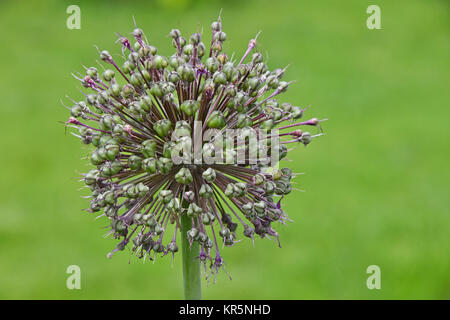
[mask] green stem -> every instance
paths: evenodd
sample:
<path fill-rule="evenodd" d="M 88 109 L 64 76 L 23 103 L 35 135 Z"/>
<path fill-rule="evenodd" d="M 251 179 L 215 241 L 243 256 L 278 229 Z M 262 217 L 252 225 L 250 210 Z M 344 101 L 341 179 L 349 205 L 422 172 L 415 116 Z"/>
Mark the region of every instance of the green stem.
<path fill-rule="evenodd" d="M 199 257 L 200 253 L 198 241 L 194 241 L 191 247 L 187 237 L 187 233 L 192 227 L 191 223 L 191 219 L 185 214 L 181 214 L 182 240 L 182 251 L 183 269 L 184 291 L 184 295 L 186 300 L 201 300 L 201 283 L 200 262 Z"/>

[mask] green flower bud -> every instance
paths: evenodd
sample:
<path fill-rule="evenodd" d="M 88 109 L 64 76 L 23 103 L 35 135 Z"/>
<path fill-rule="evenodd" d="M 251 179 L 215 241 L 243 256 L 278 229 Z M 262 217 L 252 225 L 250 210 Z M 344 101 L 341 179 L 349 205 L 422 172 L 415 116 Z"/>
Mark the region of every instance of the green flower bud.
<path fill-rule="evenodd" d="M 214 169 L 210 168 L 209 168 L 203 172 L 202 175 L 203 179 L 208 182 L 210 183 L 214 182 L 214 181 L 216 177 L 216 173 Z"/>
<path fill-rule="evenodd" d="M 97 151 L 94 151 L 91 156 L 90 160 L 93 165 L 97 165 L 101 164 L 104 160 L 98 153 Z"/>
<path fill-rule="evenodd" d="M 137 38 L 141 38 L 143 36 L 143 32 L 142 29 L 138 28 L 135 28 L 132 33 L 133 36 Z"/>
<path fill-rule="evenodd" d="M 115 97 L 119 97 L 122 91 L 121 86 L 119 84 L 115 83 L 112 83 L 109 89 L 109 94 L 110 94 Z"/>
<path fill-rule="evenodd" d="M 289 83 L 284 81 L 280 81 L 282 82 L 279 82 L 279 87 L 278 85 L 277 89 L 279 92 L 284 92 L 288 89 Z"/>
<path fill-rule="evenodd" d="M 187 236 L 188 240 L 192 242 L 193 241 L 197 240 L 197 239 L 199 232 L 196 228 L 194 228 L 190 229 L 187 233 Z"/>
<path fill-rule="evenodd" d="M 108 69 L 103 72 L 102 76 L 105 81 L 110 82 L 115 76 L 115 72 L 112 70 Z"/>
<path fill-rule="evenodd" d="M 229 197 L 233 197 L 234 195 L 234 188 L 233 183 L 229 183 L 226 188 L 224 194 L 225 192 L 225 195 Z"/>
<path fill-rule="evenodd" d="M 249 79 L 248 83 L 248 87 L 253 91 L 257 90 L 260 86 L 261 84 L 261 80 L 259 78 L 255 77 L 250 79 Z"/>
<path fill-rule="evenodd" d="M 142 57 L 148 57 L 151 51 L 150 47 L 146 45 L 145 45 L 139 49 L 138 52 L 139 56 Z"/>
<path fill-rule="evenodd" d="M 198 45 L 197 50 L 197 54 L 200 59 L 203 57 L 206 51 L 206 48 L 203 42 L 200 42 Z"/>
<path fill-rule="evenodd" d="M 219 231 L 219 235 L 223 238 L 230 236 L 230 234 L 231 234 L 229 229 L 225 227 L 224 227 Z"/>
<path fill-rule="evenodd" d="M 139 191 L 137 190 L 135 185 L 131 184 L 126 184 L 128 185 L 123 186 L 122 190 L 124 191 L 124 195 L 129 198 L 132 199 L 137 198 L 139 193 Z"/>
<path fill-rule="evenodd" d="M 104 210 L 104 212 L 107 217 L 112 218 L 116 217 L 117 209 L 113 206 L 107 206 Z"/>
<path fill-rule="evenodd" d="M 280 160 L 286 157 L 288 153 L 288 150 L 286 145 L 284 144 L 279 144 L 278 147 L 279 158 Z"/>
<path fill-rule="evenodd" d="M 112 60 L 112 56 L 110 54 L 107 50 L 104 50 L 100 52 L 100 56 L 101 60 L 108 62 L 110 62 Z"/>
<path fill-rule="evenodd" d="M 261 53 L 257 52 L 259 53 L 254 53 L 252 57 L 252 63 L 255 64 L 259 63 L 263 61 L 263 57 Z"/>
<path fill-rule="evenodd" d="M 128 60 L 135 64 L 137 64 L 138 63 L 140 58 L 138 53 L 136 52 L 131 52 L 128 56 Z"/>
<path fill-rule="evenodd" d="M 218 61 L 213 57 L 211 57 L 206 60 L 205 65 L 209 72 L 210 71 L 211 73 L 215 73 L 218 69 L 220 65 Z"/>
<path fill-rule="evenodd" d="M 158 158 L 157 163 L 157 167 L 161 174 L 167 174 L 171 170 L 173 166 L 173 162 L 168 158 L 160 157 L 162 158 Z"/>
<path fill-rule="evenodd" d="M 181 104 L 180 108 L 186 115 L 190 116 L 194 115 L 199 108 L 200 106 L 199 102 L 195 100 L 186 100 Z"/>
<path fill-rule="evenodd" d="M 139 170 L 141 167 L 142 162 L 142 158 L 136 155 L 131 155 L 128 159 L 128 167 L 132 170 Z"/>
<path fill-rule="evenodd" d="M 186 39 L 183 37 L 179 37 L 179 42 L 181 47 L 185 47 L 184 46 L 186 43 Z"/>
<path fill-rule="evenodd" d="M 219 41 L 224 42 L 226 39 L 226 33 L 222 31 L 218 31 L 220 32 L 217 32 L 215 36 Z"/>
<path fill-rule="evenodd" d="M 260 129 L 270 131 L 274 126 L 274 121 L 272 119 L 268 119 L 268 120 L 263 121 L 260 126 Z"/>
<path fill-rule="evenodd" d="M 229 97 L 235 97 L 237 92 L 235 87 L 233 86 L 228 86 L 225 91 L 225 95 Z"/>
<path fill-rule="evenodd" d="M 125 84 L 122 89 L 122 93 L 123 97 L 128 98 L 132 97 L 134 95 L 135 91 L 133 85 L 129 84 Z"/>
<path fill-rule="evenodd" d="M 208 128 L 222 129 L 226 124 L 226 120 L 221 111 L 216 110 L 212 112 L 207 121 L 207 124 Z"/>
<path fill-rule="evenodd" d="M 192 183 L 193 179 L 192 175 L 189 169 L 187 168 L 181 168 L 175 176 L 175 180 L 179 183 L 185 184 L 189 184 Z"/>
<path fill-rule="evenodd" d="M 194 201 L 194 199 L 195 195 L 193 191 L 186 191 L 183 196 L 186 201 L 190 202 Z"/>
<path fill-rule="evenodd" d="M 174 132 L 177 138 L 180 138 L 186 136 L 190 137 L 191 135 L 191 128 L 188 122 L 183 120 L 179 120 L 175 125 L 175 127 Z"/>
<path fill-rule="evenodd" d="M 99 147 L 101 148 L 98 148 L 96 152 L 97 152 L 98 155 L 101 159 L 106 160 L 106 151 L 104 147 Z"/>
<path fill-rule="evenodd" d="M 193 52 L 194 47 L 193 46 L 192 44 L 188 44 L 183 47 L 183 53 L 189 56 L 191 56 Z"/>
<path fill-rule="evenodd" d="M 136 191 L 138 192 L 138 196 L 141 197 L 145 195 L 149 192 L 149 187 L 145 185 L 141 182 L 135 186 Z"/>
<path fill-rule="evenodd" d="M 163 148 L 163 157 L 170 158 L 171 158 L 172 151 L 175 145 L 175 142 L 171 141 L 167 141 L 169 142 L 165 142 Z"/>
<path fill-rule="evenodd" d="M 85 175 L 84 180 L 86 185 L 91 185 L 95 184 L 99 175 L 99 171 L 95 169 L 91 170 Z"/>
<path fill-rule="evenodd" d="M 153 158 L 147 158 L 142 161 L 142 169 L 147 172 L 147 173 L 152 174 L 156 173 L 156 160 Z"/>
<path fill-rule="evenodd" d="M 303 109 L 301 109 L 301 108 L 297 106 L 293 106 L 291 109 L 291 114 L 294 120 L 295 119 L 300 119 L 303 115 Z"/>
<path fill-rule="evenodd" d="M 131 72 L 131 71 L 135 70 L 136 66 L 132 63 L 130 61 L 126 60 L 123 65 L 122 67 L 122 71 L 127 74 L 130 74 Z"/>
<path fill-rule="evenodd" d="M 114 122 L 112 116 L 108 114 L 105 115 L 101 117 L 99 124 L 101 129 L 106 131 L 112 129 Z"/>
<path fill-rule="evenodd" d="M 225 74 L 225 73 L 218 71 L 216 72 L 215 72 L 213 76 L 213 80 L 215 84 L 224 85 L 228 83 L 227 78 Z"/>
<path fill-rule="evenodd" d="M 270 181 L 266 181 L 264 185 L 265 193 L 266 196 L 269 196 L 273 194 L 276 186 L 274 182 Z"/>
<path fill-rule="evenodd" d="M 95 67 L 91 67 L 86 70 L 86 74 L 93 79 L 96 79 L 98 76 L 98 71 Z"/>
<path fill-rule="evenodd" d="M 279 180 L 275 182 L 276 186 L 275 192 L 279 195 L 284 195 L 290 193 L 292 189 L 292 187 L 290 183 L 286 181 L 280 180 Z"/>
<path fill-rule="evenodd" d="M 83 111 L 82 107 L 81 106 L 77 104 L 72 107 L 70 111 L 71 115 L 72 116 L 76 118 L 80 117 L 83 113 L 82 111 Z"/>
<path fill-rule="evenodd" d="M 254 209 L 257 213 L 261 214 L 265 212 L 266 204 L 265 202 L 261 200 L 261 201 L 255 203 L 254 205 Z"/>
<path fill-rule="evenodd" d="M 282 178 L 283 174 L 281 170 L 275 168 L 274 170 L 273 168 L 272 175 L 273 180 L 277 180 L 281 178 Z"/>
<path fill-rule="evenodd" d="M 144 97 L 143 95 L 139 101 L 141 108 L 146 111 L 149 111 L 152 106 L 152 102 L 150 97 L 146 95 Z"/>
<path fill-rule="evenodd" d="M 106 203 L 110 205 L 115 205 L 116 201 L 114 192 L 112 191 L 106 191 L 103 196 Z"/>
<path fill-rule="evenodd" d="M 213 195 L 213 189 L 207 184 L 202 184 L 202 185 L 199 191 L 199 195 L 202 197 L 207 198 L 211 198 Z"/>
<path fill-rule="evenodd" d="M 154 59 L 155 65 L 157 69 L 162 69 L 167 67 L 168 66 L 168 62 L 167 58 L 159 55 L 158 55 L 154 57 Z"/>
<path fill-rule="evenodd" d="M 200 215 L 202 213 L 202 209 L 194 203 L 192 203 L 188 206 L 187 215 L 189 217 L 196 217 Z"/>
<path fill-rule="evenodd" d="M 160 84 L 161 83 L 155 83 L 151 86 L 150 91 L 150 92 L 153 96 L 161 98 L 164 94 L 163 90 Z"/>
<path fill-rule="evenodd" d="M 308 132 L 303 132 L 302 136 L 301 136 L 300 140 L 305 146 L 309 144 L 310 142 L 311 144 L 312 138 L 312 137 L 310 133 Z"/>
<path fill-rule="evenodd" d="M 282 168 L 281 171 L 286 178 L 290 180 L 292 177 L 292 170 L 290 168 L 284 167 L 286 168 Z"/>
<path fill-rule="evenodd" d="M 275 89 L 279 86 L 279 82 L 276 76 L 272 75 L 268 77 L 267 76 L 266 82 L 269 88 L 274 89 Z"/>
<path fill-rule="evenodd" d="M 177 73 L 180 74 L 181 78 L 186 81 L 191 82 L 195 80 L 195 72 L 193 68 L 188 65 L 184 64 L 186 65 L 180 65 L 177 69 Z"/>
<path fill-rule="evenodd" d="M 148 214 L 142 217 L 142 219 L 144 222 L 148 227 L 153 229 L 156 225 L 157 223 L 154 217 Z"/>
<path fill-rule="evenodd" d="M 240 129 L 241 129 L 245 127 L 251 127 L 253 123 L 252 119 L 247 115 L 243 114 L 239 114 L 237 118 L 236 127 Z"/>
<path fill-rule="evenodd" d="M 141 71 L 142 75 L 147 82 L 148 80 L 148 82 L 152 80 L 152 75 L 151 77 L 150 73 L 145 69 Z"/>
<path fill-rule="evenodd" d="M 111 144 L 110 145 L 106 145 L 105 149 L 106 151 L 106 159 L 111 160 L 111 161 L 115 159 L 119 152 L 119 148 L 117 145 Z"/>
<path fill-rule="evenodd" d="M 141 86 L 144 82 L 142 77 L 141 74 L 137 73 L 133 73 L 130 78 L 130 81 L 133 86 L 137 87 Z"/>
<path fill-rule="evenodd" d="M 159 199 L 165 204 L 167 204 L 174 198 L 173 193 L 171 190 L 161 190 L 158 195 Z"/>
<path fill-rule="evenodd" d="M 221 26 L 220 22 L 216 21 L 214 21 L 211 25 L 211 29 L 214 31 L 212 32 L 217 31 L 215 32 L 220 31 L 221 27 Z"/>
<path fill-rule="evenodd" d="M 201 219 L 203 224 L 206 225 L 210 225 L 211 221 L 211 220 L 208 213 L 204 213 L 202 214 L 201 215 Z"/>
<path fill-rule="evenodd" d="M 176 55 L 173 55 L 169 60 L 169 64 L 173 69 L 177 69 L 180 65 L 184 64 L 185 61 L 180 57 Z"/>
<path fill-rule="evenodd" d="M 201 40 L 201 34 L 199 33 L 195 33 L 190 36 L 190 43 L 195 44 L 199 44 Z"/>
<path fill-rule="evenodd" d="M 163 138 L 167 137 L 168 134 L 171 129 L 172 125 L 171 121 L 167 119 L 163 119 L 158 121 L 153 125 L 153 128 L 159 136 Z"/>
<path fill-rule="evenodd" d="M 118 160 L 114 160 L 116 161 L 111 162 L 111 171 L 112 175 L 118 174 L 123 168 L 123 164 Z"/>
<path fill-rule="evenodd" d="M 175 198 L 168 203 L 167 208 L 172 211 L 176 213 L 179 213 L 180 211 L 180 203 L 179 199 Z"/>
<path fill-rule="evenodd" d="M 174 241 L 171 241 L 167 246 L 168 251 L 175 253 L 179 250 L 178 246 L 177 245 Z"/>
<path fill-rule="evenodd" d="M 203 232 L 199 232 L 197 238 L 198 241 L 203 244 L 208 240 L 208 236 L 204 233 Z"/>
<path fill-rule="evenodd" d="M 171 37 L 175 39 L 180 37 L 181 35 L 180 31 L 177 29 L 172 29 L 170 33 L 169 34 Z"/>
<path fill-rule="evenodd" d="M 177 83 L 181 79 L 179 74 L 176 72 L 174 71 L 170 73 L 168 77 L 168 80 L 173 83 Z"/>
<path fill-rule="evenodd" d="M 245 195 L 247 191 L 247 187 L 245 183 L 241 182 L 239 182 L 234 184 L 234 190 L 235 194 L 237 197 L 241 197 Z"/>
<path fill-rule="evenodd" d="M 241 208 L 244 214 L 248 216 L 250 216 L 253 212 L 253 203 L 251 202 L 247 202 L 249 203 L 244 204 Z"/>

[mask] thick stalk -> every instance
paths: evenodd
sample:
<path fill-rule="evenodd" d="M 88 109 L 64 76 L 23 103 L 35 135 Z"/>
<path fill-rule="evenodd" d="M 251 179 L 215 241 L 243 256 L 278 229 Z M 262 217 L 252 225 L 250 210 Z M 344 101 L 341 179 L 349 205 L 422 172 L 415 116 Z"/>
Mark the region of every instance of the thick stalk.
<path fill-rule="evenodd" d="M 201 281 L 200 262 L 199 257 L 200 253 L 198 241 L 194 241 L 191 247 L 187 238 L 187 232 L 191 229 L 192 225 L 191 218 L 187 217 L 187 213 L 181 214 L 182 238 L 182 249 L 183 271 L 184 295 L 186 300 L 201 300 Z"/>

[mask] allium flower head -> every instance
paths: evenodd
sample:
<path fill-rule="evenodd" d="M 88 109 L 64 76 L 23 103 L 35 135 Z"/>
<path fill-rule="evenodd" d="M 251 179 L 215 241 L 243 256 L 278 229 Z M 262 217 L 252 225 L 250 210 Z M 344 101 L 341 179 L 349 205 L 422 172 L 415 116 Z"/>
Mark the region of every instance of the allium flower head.
<path fill-rule="evenodd" d="M 157 256 L 174 255 L 179 249 L 180 235 L 186 236 L 190 244 L 197 243 L 200 247 L 199 259 L 214 272 L 223 266 L 222 249 L 236 244 L 241 236 L 254 239 L 255 235 L 265 238 L 279 238 L 273 227 L 275 222 L 283 223 L 289 219 L 281 205 L 281 200 L 291 192 L 293 174 L 289 168 L 278 169 L 279 160 L 288 155 L 288 144 L 309 144 L 316 135 L 298 130 L 299 126 L 319 127 L 319 120 L 295 121 L 302 117 L 305 109 L 278 101 L 278 96 L 288 89 L 290 82 L 283 81 L 284 69 L 269 70 L 261 53 L 256 51 L 257 37 L 251 39 L 241 58 L 230 57 L 223 52 L 223 45 L 227 37 L 220 18 L 211 24 L 212 40 L 208 48 L 202 41 L 202 34 L 196 33 L 185 39 L 177 28 L 169 32 L 175 51 L 171 57 L 162 56 L 138 27 L 129 38 L 119 36 L 118 42 L 122 47 L 121 53 L 113 56 L 107 51 L 100 51 L 100 57 L 106 66 L 100 69 L 89 67 L 84 75 L 74 75 L 86 89 L 85 100 L 77 102 L 70 108 L 71 116 L 65 125 L 79 130 L 73 133 L 84 143 L 94 145 L 89 159 L 94 168 L 83 175 L 84 184 L 92 191 L 89 212 L 100 213 L 109 221 L 110 235 L 121 240 L 108 256 L 127 247 L 140 258 L 154 260 Z M 188 230 L 182 230 L 181 219 L 188 219 Z"/>

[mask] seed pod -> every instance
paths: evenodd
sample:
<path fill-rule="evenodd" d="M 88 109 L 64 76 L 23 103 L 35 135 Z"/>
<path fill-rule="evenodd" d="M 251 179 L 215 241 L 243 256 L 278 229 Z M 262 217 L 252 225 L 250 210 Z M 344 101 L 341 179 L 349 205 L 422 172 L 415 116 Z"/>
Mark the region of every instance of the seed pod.
<path fill-rule="evenodd" d="M 167 137 L 168 134 L 171 129 L 172 125 L 172 123 L 167 119 L 163 119 L 158 121 L 153 125 L 153 128 L 160 137 L 163 138 Z"/>
<path fill-rule="evenodd" d="M 210 168 L 207 168 L 202 174 L 203 179 L 208 182 L 211 183 L 216 179 L 216 173 L 214 169 Z"/>
<path fill-rule="evenodd" d="M 171 169 L 172 169 L 173 163 L 170 159 L 162 157 L 157 159 L 157 167 L 161 174 L 168 174 Z"/>
<path fill-rule="evenodd" d="M 142 162 L 142 158 L 136 155 L 131 155 L 128 159 L 128 167 L 132 170 L 139 170 L 141 167 Z"/>
<path fill-rule="evenodd" d="M 194 203 L 192 203 L 188 206 L 187 215 L 189 217 L 197 217 L 202 213 L 202 209 Z"/>
<path fill-rule="evenodd" d="M 191 100 L 186 100 L 181 104 L 180 108 L 187 116 L 191 116 L 195 114 L 199 108 L 200 106 L 201 105 L 197 102 L 199 101 Z"/>
<path fill-rule="evenodd" d="M 187 168 L 181 168 L 175 176 L 175 180 L 179 183 L 185 184 L 189 184 L 192 183 L 193 179 L 192 175 L 189 169 Z"/>
<path fill-rule="evenodd" d="M 225 126 L 226 122 L 222 112 L 215 110 L 217 111 L 213 111 L 207 121 L 207 124 L 208 128 L 222 129 Z"/>
<path fill-rule="evenodd" d="M 213 195 L 213 191 L 211 187 L 207 184 L 203 184 L 200 189 L 199 191 L 199 195 L 204 198 L 211 198 Z"/>
<path fill-rule="evenodd" d="M 142 169 L 148 173 L 151 174 L 155 174 L 156 172 L 156 162 L 155 158 L 147 158 L 142 161 Z"/>
<path fill-rule="evenodd" d="M 304 132 L 301 137 L 301 140 L 300 140 L 305 146 L 309 144 L 312 140 L 312 137 L 310 133 L 308 132 Z"/>
<path fill-rule="evenodd" d="M 161 190 L 158 195 L 160 200 L 165 204 L 168 204 L 173 198 L 173 192 L 170 190 Z"/>

